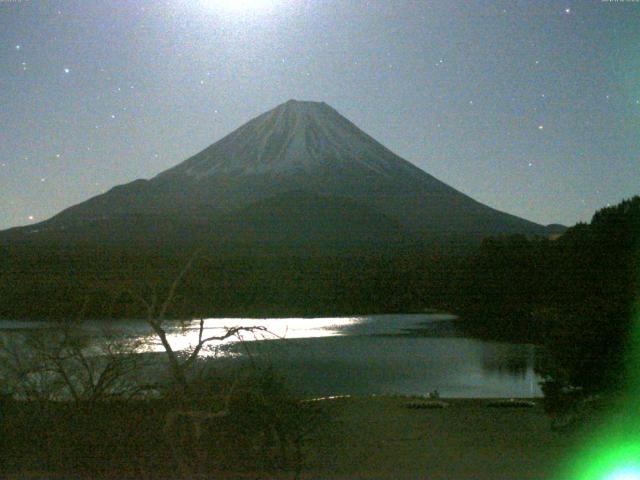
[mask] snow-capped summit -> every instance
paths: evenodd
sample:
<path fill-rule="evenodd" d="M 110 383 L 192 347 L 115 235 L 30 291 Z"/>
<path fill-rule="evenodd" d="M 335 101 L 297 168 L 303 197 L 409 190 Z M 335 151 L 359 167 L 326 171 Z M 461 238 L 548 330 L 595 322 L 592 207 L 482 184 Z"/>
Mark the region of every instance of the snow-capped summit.
<path fill-rule="evenodd" d="M 347 168 L 357 166 L 382 175 L 396 175 L 398 169 L 405 170 L 412 167 L 365 133 L 327 104 L 323 102 L 290 100 L 255 118 L 200 153 L 161 175 L 185 175 L 197 178 L 221 176 L 251 175 L 312 172 L 319 167 Z"/>

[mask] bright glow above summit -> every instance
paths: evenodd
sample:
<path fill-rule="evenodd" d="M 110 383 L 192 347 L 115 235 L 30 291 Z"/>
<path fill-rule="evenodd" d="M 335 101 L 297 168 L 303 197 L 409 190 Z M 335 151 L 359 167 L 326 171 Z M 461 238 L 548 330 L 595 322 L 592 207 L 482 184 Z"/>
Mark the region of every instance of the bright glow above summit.
<path fill-rule="evenodd" d="M 275 6 L 278 0 L 202 0 L 201 4 L 207 7 L 221 10 L 229 12 L 239 12 L 254 13 L 266 11 Z"/>

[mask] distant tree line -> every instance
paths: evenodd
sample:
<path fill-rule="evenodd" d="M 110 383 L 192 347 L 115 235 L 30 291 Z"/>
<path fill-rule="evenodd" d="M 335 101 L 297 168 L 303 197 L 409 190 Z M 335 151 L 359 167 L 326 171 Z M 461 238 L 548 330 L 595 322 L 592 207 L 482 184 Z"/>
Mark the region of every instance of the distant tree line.
<path fill-rule="evenodd" d="M 367 314 L 374 313 L 420 311 L 438 300 L 447 285 L 451 261 L 445 257 L 435 257 L 415 251 L 392 252 L 363 252 L 353 255 L 315 256 L 252 256 L 220 255 L 205 248 L 200 250 L 188 276 L 182 281 L 167 315 L 175 318 L 228 315 L 259 316 Z M 75 317 L 83 305 L 86 318 L 140 318 L 146 316 L 146 307 L 135 297 L 148 297 L 154 292 L 161 296 L 167 292 L 175 276 L 194 253 L 174 254 L 108 250 L 98 252 L 88 249 L 14 249 L 0 252 L 2 275 L 0 279 L 0 318 L 18 318 L 31 319 Z"/>

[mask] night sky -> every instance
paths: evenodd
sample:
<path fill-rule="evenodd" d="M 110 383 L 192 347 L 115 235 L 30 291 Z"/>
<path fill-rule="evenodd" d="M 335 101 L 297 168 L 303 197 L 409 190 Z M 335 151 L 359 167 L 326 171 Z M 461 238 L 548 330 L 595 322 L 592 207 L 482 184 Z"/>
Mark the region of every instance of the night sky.
<path fill-rule="evenodd" d="M 640 192 L 640 1 L 424 1 L 238 0 L 100 1 L 0 0 L 0 229 L 37 222 L 119 184 L 151 176 L 186 159 L 255 116 L 289 99 L 325 101 L 396 153 L 450 185 L 488 205 L 544 224 L 588 221 L 595 210 Z"/>

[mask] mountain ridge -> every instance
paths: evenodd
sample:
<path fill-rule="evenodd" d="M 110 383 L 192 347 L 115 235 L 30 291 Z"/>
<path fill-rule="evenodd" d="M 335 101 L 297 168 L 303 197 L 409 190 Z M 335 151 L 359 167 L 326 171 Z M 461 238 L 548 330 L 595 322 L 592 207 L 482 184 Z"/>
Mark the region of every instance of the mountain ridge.
<path fill-rule="evenodd" d="M 334 218 L 334 225 L 343 225 L 337 214 L 359 225 L 357 230 L 365 236 L 360 222 L 355 221 L 357 212 L 367 218 L 373 232 L 378 224 L 387 226 L 379 241 L 398 242 L 396 223 L 407 238 L 467 237 L 476 241 L 491 234 L 514 233 L 547 235 L 547 227 L 486 206 L 439 180 L 392 152 L 324 102 L 290 100 L 252 119 L 195 155 L 147 180 L 141 179 L 119 186 L 65 210 L 41 223 L 0 233 L 0 242 L 9 237 L 14 239 L 30 235 L 43 236 L 54 231 L 62 239 L 67 231 L 74 231 L 74 237 L 81 238 L 83 229 L 108 232 L 108 228 L 94 226 L 101 223 L 111 224 L 124 231 L 113 234 L 126 240 L 127 222 L 146 217 L 167 218 L 156 230 L 149 226 L 147 235 L 155 236 L 154 240 L 177 238 L 178 232 L 172 231 L 170 218 L 174 217 L 187 236 L 190 230 L 199 231 L 207 221 L 222 228 L 230 227 L 224 216 L 245 215 L 254 205 L 268 218 L 268 212 L 259 205 L 288 192 L 304 192 L 317 218 Z M 272 218 L 274 225 L 255 220 L 263 229 L 251 230 L 256 242 L 277 230 L 279 222 L 288 222 L 282 211 Z M 250 237 L 237 222 L 232 229 L 238 238 L 246 239 Z M 336 235 L 317 230 L 319 243 Z M 312 244 L 313 240 L 301 231 L 300 236 Z M 296 215 L 305 216 L 304 210 L 296 209 Z M 320 213 L 321 208 L 332 209 L 329 213 Z M 310 225 L 301 219 L 298 225 Z M 297 232 L 290 232 L 293 242 Z M 231 233 L 226 239 L 233 242 Z"/>

